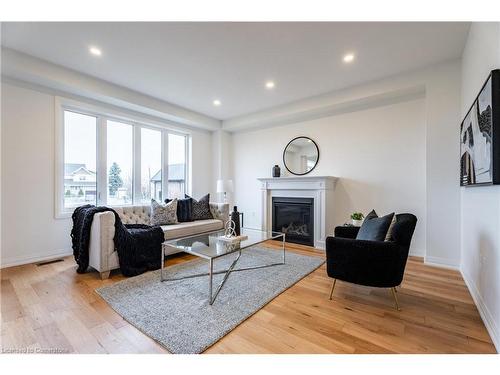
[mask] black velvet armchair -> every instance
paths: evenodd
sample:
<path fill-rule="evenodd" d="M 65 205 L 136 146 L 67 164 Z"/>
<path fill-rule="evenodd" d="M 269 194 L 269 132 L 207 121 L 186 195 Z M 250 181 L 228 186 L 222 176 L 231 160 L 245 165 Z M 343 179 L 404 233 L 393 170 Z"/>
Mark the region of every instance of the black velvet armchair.
<path fill-rule="evenodd" d="M 405 213 L 396 215 L 396 220 L 392 230 L 391 241 L 377 241 L 355 240 L 360 227 L 335 227 L 335 237 L 327 237 L 326 244 L 327 274 L 334 279 L 330 294 L 331 300 L 337 279 L 348 282 L 373 287 L 390 288 L 395 301 L 395 306 L 398 311 L 399 307 L 395 287 L 401 284 L 403 277 L 408 255 L 410 244 L 415 228 L 417 219 L 414 215 Z"/>

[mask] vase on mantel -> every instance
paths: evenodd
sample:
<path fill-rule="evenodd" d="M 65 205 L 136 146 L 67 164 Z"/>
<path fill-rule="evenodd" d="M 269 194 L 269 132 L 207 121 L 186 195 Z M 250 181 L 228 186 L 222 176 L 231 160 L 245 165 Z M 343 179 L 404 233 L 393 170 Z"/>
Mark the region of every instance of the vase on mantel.
<path fill-rule="evenodd" d="M 279 166 L 277 165 L 276 164 L 273 168 L 272 174 L 273 178 L 281 177 L 280 176 L 281 171 Z"/>

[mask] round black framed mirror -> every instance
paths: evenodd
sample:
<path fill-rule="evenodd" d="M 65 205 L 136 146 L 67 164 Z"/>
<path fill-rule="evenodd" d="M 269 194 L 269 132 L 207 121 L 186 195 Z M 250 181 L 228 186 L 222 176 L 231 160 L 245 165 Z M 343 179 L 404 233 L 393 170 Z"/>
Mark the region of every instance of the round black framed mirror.
<path fill-rule="evenodd" d="M 300 136 L 293 139 L 288 143 L 283 152 L 283 162 L 287 170 L 294 175 L 305 175 L 311 172 L 317 165 L 319 158 L 319 149 L 316 143 L 308 137 Z"/>

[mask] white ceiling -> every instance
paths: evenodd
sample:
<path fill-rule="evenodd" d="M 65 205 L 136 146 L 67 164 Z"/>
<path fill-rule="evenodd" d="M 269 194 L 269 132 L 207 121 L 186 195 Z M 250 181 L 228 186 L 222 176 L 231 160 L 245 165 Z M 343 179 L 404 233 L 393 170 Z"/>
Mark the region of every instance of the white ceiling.
<path fill-rule="evenodd" d="M 184 107 L 218 119 L 224 120 L 316 95 L 459 57 L 463 50 L 470 23 L 331 23 L 2 23 L 2 45 Z M 95 45 L 102 49 L 102 57 L 96 58 L 88 53 L 88 45 Z M 352 64 L 343 64 L 342 57 L 347 52 L 355 52 L 356 58 Z M 276 81 L 276 88 L 271 91 L 264 89 L 265 80 Z M 212 101 L 217 98 L 223 103 L 220 107 L 214 107 Z"/>

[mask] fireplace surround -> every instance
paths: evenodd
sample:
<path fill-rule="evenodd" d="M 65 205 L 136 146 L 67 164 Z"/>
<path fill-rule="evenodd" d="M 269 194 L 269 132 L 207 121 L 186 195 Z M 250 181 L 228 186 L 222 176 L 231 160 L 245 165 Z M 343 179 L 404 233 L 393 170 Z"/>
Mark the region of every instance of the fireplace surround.
<path fill-rule="evenodd" d="M 333 216 L 335 208 L 334 199 L 334 190 L 337 178 L 329 176 L 287 176 L 289 177 L 269 178 L 259 178 L 261 185 L 261 214 L 261 230 L 273 230 L 273 206 L 272 202 L 274 197 L 288 198 L 306 198 L 313 199 L 313 208 L 312 212 L 313 220 L 313 246 L 321 249 L 325 249 L 325 240 L 328 235 L 333 235 L 333 230 L 335 225 Z"/>

